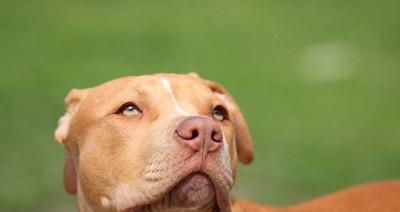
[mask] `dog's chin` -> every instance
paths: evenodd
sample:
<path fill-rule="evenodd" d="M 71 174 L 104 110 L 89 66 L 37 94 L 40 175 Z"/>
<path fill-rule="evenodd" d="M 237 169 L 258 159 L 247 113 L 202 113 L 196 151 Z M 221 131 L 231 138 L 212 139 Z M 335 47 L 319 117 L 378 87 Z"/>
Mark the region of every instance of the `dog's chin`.
<path fill-rule="evenodd" d="M 189 175 L 182 180 L 178 182 L 175 186 L 160 199 L 156 199 L 148 204 L 132 206 L 127 209 L 122 209 L 122 211 L 127 212 L 134 212 L 151 211 L 154 209 L 172 208 L 177 209 L 193 209 L 206 208 L 213 209 L 217 203 L 216 192 L 213 183 L 210 178 L 206 175 L 200 172 L 196 172 Z"/>
<path fill-rule="evenodd" d="M 188 176 L 181 181 L 176 187 L 171 190 L 170 195 L 171 205 L 179 207 L 186 207 L 201 206 L 211 202 L 215 200 L 215 190 L 212 182 L 208 176 L 202 173 L 193 173 Z"/>

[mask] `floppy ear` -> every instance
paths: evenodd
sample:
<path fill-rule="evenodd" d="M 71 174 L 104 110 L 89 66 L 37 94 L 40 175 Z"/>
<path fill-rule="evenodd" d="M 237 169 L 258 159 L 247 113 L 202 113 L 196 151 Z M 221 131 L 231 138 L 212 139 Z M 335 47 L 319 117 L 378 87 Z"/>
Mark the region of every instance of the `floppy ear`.
<path fill-rule="evenodd" d="M 58 126 L 54 134 L 55 138 L 59 144 L 63 146 L 65 150 L 64 173 L 64 186 L 66 191 L 74 195 L 77 191 L 77 178 L 75 166 L 75 161 L 72 153 L 66 147 L 65 141 L 67 140 L 68 135 L 70 126 L 70 122 L 77 110 L 81 102 L 87 95 L 88 89 L 79 90 L 77 89 L 72 89 L 68 94 L 65 100 L 66 110 L 65 114 L 59 119 Z"/>
<path fill-rule="evenodd" d="M 243 164 L 248 164 L 252 162 L 254 156 L 251 137 L 250 136 L 247 124 L 245 119 L 237 104 L 231 95 L 220 85 L 216 83 L 211 81 L 205 80 L 206 83 L 216 95 L 220 97 L 226 104 L 229 110 L 232 111 L 232 120 L 234 127 L 235 133 L 238 158 Z"/>

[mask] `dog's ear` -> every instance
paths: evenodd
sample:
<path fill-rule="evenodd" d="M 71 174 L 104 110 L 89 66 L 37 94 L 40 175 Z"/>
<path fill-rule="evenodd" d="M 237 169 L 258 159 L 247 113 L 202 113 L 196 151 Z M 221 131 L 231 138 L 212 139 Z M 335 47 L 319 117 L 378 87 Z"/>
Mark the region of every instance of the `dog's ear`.
<path fill-rule="evenodd" d="M 64 187 L 67 192 L 71 194 L 76 194 L 77 192 L 77 176 L 75 166 L 75 161 L 72 155 L 69 151 L 65 151 L 64 170 L 64 175 L 63 179 Z"/>
<path fill-rule="evenodd" d="M 65 99 L 65 104 L 66 110 L 63 116 L 61 117 L 60 118 L 58 122 L 58 126 L 55 131 L 54 135 L 56 140 L 62 145 L 64 145 L 64 143 L 68 135 L 70 124 L 70 122 L 72 118 L 76 112 L 79 106 L 82 101 L 87 95 L 89 91 L 89 89 L 72 89 L 68 94 Z"/>
<path fill-rule="evenodd" d="M 238 159 L 244 164 L 248 164 L 252 162 L 254 156 L 252 142 L 251 138 L 246 121 L 239 107 L 231 95 L 220 85 L 212 81 L 204 80 L 214 93 L 219 97 L 225 102 L 227 106 L 229 111 L 232 111 L 232 121 L 234 126 L 236 142 L 236 146 L 238 155 Z"/>
<path fill-rule="evenodd" d="M 65 103 L 66 109 L 65 113 L 59 120 L 57 129 L 55 131 L 54 135 L 57 142 L 63 146 L 65 150 L 64 175 L 64 186 L 67 192 L 74 194 L 77 192 L 77 177 L 75 167 L 75 161 L 72 153 L 66 146 L 65 142 L 68 136 L 70 125 L 71 120 L 75 114 L 78 109 L 81 102 L 87 95 L 90 89 L 84 89 L 80 90 L 76 89 L 72 89 L 68 94 L 65 99 Z"/>

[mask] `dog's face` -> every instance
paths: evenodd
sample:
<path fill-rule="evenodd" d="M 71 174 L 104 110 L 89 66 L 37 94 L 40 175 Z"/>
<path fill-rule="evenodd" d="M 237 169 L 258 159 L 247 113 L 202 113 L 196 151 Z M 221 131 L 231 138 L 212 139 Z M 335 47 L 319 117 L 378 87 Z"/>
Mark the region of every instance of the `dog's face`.
<path fill-rule="evenodd" d="M 72 90 L 66 99 L 67 111 L 61 120 L 55 134 L 56 138 L 66 149 L 66 154 L 64 182 L 67 191 L 78 194 L 81 210 L 108 211 L 129 211 L 179 209 L 213 209 L 217 207 L 222 211 L 230 211 L 229 193 L 233 184 L 237 158 L 244 163 L 251 162 L 253 155 L 250 138 L 246 124 L 240 111 L 233 99 L 222 87 L 212 82 L 201 79 L 195 75 L 158 74 L 117 79 L 86 90 Z"/>

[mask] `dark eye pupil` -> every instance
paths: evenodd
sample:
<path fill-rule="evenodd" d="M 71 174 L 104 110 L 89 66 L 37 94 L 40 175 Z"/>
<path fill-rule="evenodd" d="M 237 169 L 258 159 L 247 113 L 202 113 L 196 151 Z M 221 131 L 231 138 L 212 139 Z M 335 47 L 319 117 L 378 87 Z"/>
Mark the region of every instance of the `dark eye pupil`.
<path fill-rule="evenodd" d="M 217 109 L 215 109 L 214 112 L 215 115 L 223 115 L 223 112 L 221 110 Z"/>
<path fill-rule="evenodd" d="M 132 111 L 136 108 L 135 107 L 131 105 L 132 106 L 128 106 L 127 109 L 128 111 Z"/>

